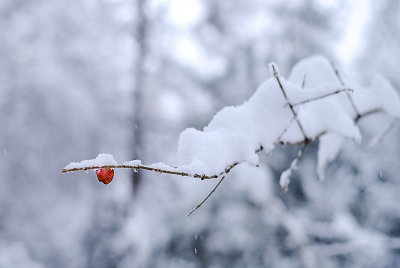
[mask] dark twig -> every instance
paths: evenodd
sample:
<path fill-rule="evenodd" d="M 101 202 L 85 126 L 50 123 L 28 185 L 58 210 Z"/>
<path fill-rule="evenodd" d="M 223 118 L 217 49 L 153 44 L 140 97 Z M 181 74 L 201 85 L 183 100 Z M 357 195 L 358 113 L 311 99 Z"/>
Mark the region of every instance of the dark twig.
<path fill-rule="evenodd" d="M 339 82 L 342 87 L 346 87 L 345 83 L 340 74 L 338 70 L 332 61 L 330 63 L 333 70 Z M 346 94 L 351 106 L 354 111 L 356 115 L 356 117 L 360 117 L 360 113 L 357 108 L 351 95 L 349 92 L 346 92 Z"/>
<path fill-rule="evenodd" d="M 289 123 L 283 130 L 276 140 L 274 142 L 272 145 L 272 147 L 265 153 L 268 155 L 270 154 L 277 145 L 282 144 L 282 143 L 281 139 L 287 131 L 291 125 L 291 124 L 295 119 L 296 118 L 292 118 Z"/>
<path fill-rule="evenodd" d="M 273 75 L 276 79 L 278 83 L 282 93 L 285 99 L 286 103 L 289 107 L 295 119 L 300 130 L 303 135 L 305 141 L 308 140 L 307 136 L 305 133 L 304 129 L 297 116 L 297 114 L 293 106 L 289 100 L 284 89 L 279 77 L 279 75 L 276 69 L 275 64 L 271 64 L 273 72 Z"/>
<path fill-rule="evenodd" d="M 354 118 L 354 122 L 356 123 L 361 119 L 367 116 L 377 113 L 382 111 L 383 110 L 376 108 L 378 109 L 374 109 L 370 110 L 358 115 Z"/>
<path fill-rule="evenodd" d="M 391 123 L 380 133 L 374 138 L 370 141 L 369 146 L 371 147 L 375 146 L 380 143 L 381 143 L 383 139 L 395 126 L 398 121 L 397 117 L 396 119 L 393 119 Z"/>
<path fill-rule="evenodd" d="M 203 205 L 207 200 L 215 191 L 219 186 L 221 183 L 225 178 L 225 176 L 222 176 L 222 178 L 220 180 L 212 190 L 205 198 L 202 202 L 197 205 L 192 211 L 187 214 L 187 216 L 189 216 Z"/>
<path fill-rule="evenodd" d="M 350 91 L 353 92 L 353 90 L 351 89 L 345 88 L 343 89 L 339 89 L 333 92 L 313 98 L 309 99 L 293 104 L 292 105 L 293 107 L 305 104 L 311 102 L 323 99 L 339 93 L 344 92 Z"/>
<path fill-rule="evenodd" d="M 307 77 L 305 73 L 304 75 L 301 88 L 304 89 L 305 88 L 306 78 Z"/>

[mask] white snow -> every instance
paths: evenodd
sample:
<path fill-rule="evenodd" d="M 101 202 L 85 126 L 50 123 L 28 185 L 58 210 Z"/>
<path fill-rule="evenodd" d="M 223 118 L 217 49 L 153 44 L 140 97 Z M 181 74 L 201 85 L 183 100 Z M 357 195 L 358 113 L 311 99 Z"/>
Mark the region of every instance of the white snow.
<path fill-rule="evenodd" d="M 399 96 L 388 80 L 380 75 L 376 75 L 373 80 L 370 86 L 364 90 L 355 91 L 354 96 L 354 100 L 356 105 L 359 109 L 361 113 L 369 111 L 376 109 L 382 109 L 386 113 L 395 117 L 400 117 L 400 100 Z"/>
<path fill-rule="evenodd" d="M 320 180 L 324 180 L 325 178 L 325 170 L 328 164 L 335 159 L 338 154 L 340 150 L 342 145 L 343 139 L 342 137 L 336 134 L 332 133 L 330 133 L 323 135 L 319 140 L 318 162 L 317 173 Z"/>
<path fill-rule="evenodd" d="M 304 138 L 283 96 L 275 77 L 271 77 L 260 85 L 252 97 L 246 102 L 239 106 L 233 107 L 226 107 L 216 114 L 208 126 L 201 131 L 190 128 L 182 132 L 179 141 L 178 154 L 183 168 L 191 172 L 209 175 L 217 174 L 234 162 L 246 162 L 253 165 L 258 164 L 258 158 L 255 152 L 261 145 L 265 148 L 273 148 L 274 143 L 281 134 L 287 129 L 280 141 L 291 143 L 302 142 Z M 389 83 L 381 77 L 377 77 L 373 82 L 370 88 L 365 89 L 358 85 L 350 90 L 299 105 L 294 108 L 300 122 L 308 138 L 314 139 L 321 136 L 320 149 L 318 156 L 318 176 L 323 179 L 324 170 L 328 163 L 334 159 L 340 150 L 341 142 L 344 137 L 360 142 L 361 136 L 359 129 L 354 121 L 355 112 L 352 107 L 348 97 L 353 98 L 357 108 L 361 112 L 373 109 L 380 109 L 393 116 L 398 116 L 400 111 L 400 103 L 399 98 Z M 328 60 L 320 56 L 315 56 L 301 61 L 295 65 L 288 81 L 279 76 L 285 92 L 290 102 L 294 104 L 345 89 L 340 82 Z M 285 188 L 290 180 L 284 178 L 289 178 L 292 172 L 286 171 L 281 178 L 281 182 Z M 273 75 L 272 63 L 268 66 Z M 305 78 L 304 88 L 301 87 Z"/>
<path fill-rule="evenodd" d="M 283 88 L 281 88 L 274 74 L 273 67 L 279 72 L 275 64 L 270 64 L 271 77 L 262 83 L 248 101 L 238 106 L 225 107 L 217 113 L 208 125 L 202 131 L 191 128 L 184 130 L 180 135 L 178 149 L 179 164 L 178 169 L 160 162 L 147 166 L 151 168 L 193 174 L 203 174 L 209 176 L 218 175 L 233 163 L 242 162 L 255 166 L 259 164 L 259 158 L 256 152 L 261 146 L 268 151 L 274 148 L 278 141 L 291 144 L 304 142 L 305 138 L 299 126 L 299 123 L 308 139 L 320 139 L 318 157 L 317 175 L 323 180 L 326 166 L 336 157 L 340 150 L 343 138 L 349 138 L 358 142 L 362 141 L 359 129 L 354 120 L 357 111 L 361 114 L 377 109 L 382 111 L 394 117 L 400 117 L 400 98 L 389 82 L 380 76 L 375 77 L 369 87 L 365 88 L 353 81 L 349 83 L 351 90 L 346 88 L 347 84 L 343 85 L 329 61 L 320 56 L 314 56 L 301 61 L 294 66 L 288 80 L 279 75 L 279 81 Z M 79 168 L 91 166 L 112 165 L 117 164 L 112 155 L 106 154 L 100 154 L 97 158 L 67 165 L 66 168 Z M 280 183 L 285 190 L 290 182 L 290 175 L 298 164 L 294 161 L 291 168 L 282 173 Z M 123 164 L 136 166 L 141 165 L 140 160 L 133 160 Z M 294 113 L 291 109 L 289 104 L 300 103 L 312 99 L 312 101 L 293 106 Z M 336 94 L 327 96 L 339 90 L 347 90 Z"/>
<path fill-rule="evenodd" d="M 314 56 L 301 60 L 293 67 L 288 80 L 297 85 L 302 85 L 305 76 L 305 89 L 312 89 L 316 88 L 320 89 L 326 86 L 340 86 L 340 85 L 336 76 L 332 69 L 331 65 L 327 59 L 321 56 Z"/>
<path fill-rule="evenodd" d="M 244 163 L 240 164 L 232 170 L 230 174 L 234 179 L 230 180 L 229 182 L 231 186 L 234 190 L 247 193 L 247 196 L 254 202 L 261 205 L 267 203 L 269 199 L 273 194 L 274 185 L 274 180 L 272 172 L 269 168 L 265 166 L 261 168 L 253 167 Z"/>
<path fill-rule="evenodd" d="M 88 160 L 84 160 L 80 162 L 72 162 L 67 165 L 64 169 L 84 168 L 85 167 L 104 166 L 112 166 L 117 165 L 117 162 L 111 154 L 107 154 L 101 153 L 94 159 Z"/>
<path fill-rule="evenodd" d="M 182 166 L 187 170 L 201 172 L 207 175 L 217 174 L 231 164 L 235 162 L 246 162 L 252 164 L 258 164 L 258 158 L 255 152 L 261 145 L 265 148 L 272 148 L 274 143 L 287 127 L 289 127 L 281 139 L 284 142 L 302 142 L 304 138 L 291 112 L 275 77 L 271 77 L 262 83 L 251 98 L 240 106 L 232 107 L 226 107 L 216 114 L 210 123 L 203 131 L 188 129 L 181 133 L 178 151 Z M 324 133 L 330 132 L 359 141 L 361 137 L 358 127 L 354 123 L 353 115 L 343 108 L 342 102 L 348 100 L 338 95 L 346 93 L 342 93 L 301 105 L 295 108 L 300 122 L 309 138 L 314 138 Z M 295 103 L 327 94 L 342 89 L 328 61 L 321 57 L 313 57 L 302 61 L 294 67 L 291 77 L 292 81 L 287 81 L 280 77 L 281 82 L 290 102 Z M 308 71 L 305 89 L 301 88 L 304 75 L 303 70 Z M 269 68 L 272 70 L 272 63 Z"/>
<path fill-rule="evenodd" d="M 138 166 L 142 165 L 142 164 L 141 160 L 130 160 L 132 161 L 127 161 L 122 163 L 122 165 L 133 166 Z"/>
<path fill-rule="evenodd" d="M 279 183 L 282 189 L 285 191 L 287 190 L 290 183 L 292 174 L 296 167 L 292 168 L 292 166 L 286 170 L 282 172 L 280 178 Z"/>
<path fill-rule="evenodd" d="M 171 166 L 163 163 L 161 162 L 157 162 L 159 163 L 154 163 L 150 165 L 146 165 L 151 168 L 163 170 L 167 171 L 171 171 L 176 172 L 177 170 L 177 168 Z"/>

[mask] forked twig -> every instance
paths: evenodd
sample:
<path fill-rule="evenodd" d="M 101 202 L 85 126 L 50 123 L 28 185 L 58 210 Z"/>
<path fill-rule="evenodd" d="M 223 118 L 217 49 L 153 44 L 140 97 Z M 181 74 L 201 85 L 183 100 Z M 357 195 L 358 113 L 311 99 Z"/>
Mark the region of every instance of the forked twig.
<path fill-rule="evenodd" d="M 201 202 L 191 211 L 186 215 L 189 216 L 202 206 L 215 191 L 219 186 L 223 180 L 224 180 L 226 176 L 222 176 L 222 178 L 220 180 L 212 190 L 205 198 L 205 199 Z"/>
<path fill-rule="evenodd" d="M 286 103 L 289 107 L 293 115 L 302 134 L 304 138 L 304 140 L 308 140 L 307 136 L 305 133 L 305 131 L 301 123 L 300 122 L 296 112 L 293 107 L 293 106 L 289 100 L 281 82 L 275 64 L 271 64 L 273 72 L 273 75 L 278 83 L 278 84 L 285 99 Z"/>
<path fill-rule="evenodd" d="M 341 86 L 346 87 L 345 83 L 340 74 L 334 63 L 331 61 L 330 63 L 333 70 Z M 361 115 L 357 108 L 351 95 L 349 92 L 346 92 L 346 94 L 351 106 L 354 111 L 356 115 L 356 118 L 360 117 Z"/>

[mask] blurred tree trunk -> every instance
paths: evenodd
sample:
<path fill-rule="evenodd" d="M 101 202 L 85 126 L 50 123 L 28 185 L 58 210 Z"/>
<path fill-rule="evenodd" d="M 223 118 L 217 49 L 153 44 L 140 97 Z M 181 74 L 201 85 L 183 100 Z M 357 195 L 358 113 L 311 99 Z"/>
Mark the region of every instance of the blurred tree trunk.
<path fill-rule="evenodd" d="M 145 13 L 145 8 L 146 0 L 133 0 L 133 6 L 137 13 L 136 18 L 134 22 L 136 27 L 133 34 L 134 40 L 137 46 L 137 50 L 134 76 L 133 103 L 134 107 L 133 122 L 133 142 L 132 146 L 133 150 L 133 159 L 143 159 L 144 147 L 143 139 L 144 135 L 144 116 L 143 109 L 144 93 L 146 89 L 146 74 L 145 65 L 148 52 L 147 42 L 148 26 L 148 19 Z M 133 193 L 136 194 L 142 179 L 142 175 L 140 171 L 138 172 L 132 172 L 132 181 Z"/>

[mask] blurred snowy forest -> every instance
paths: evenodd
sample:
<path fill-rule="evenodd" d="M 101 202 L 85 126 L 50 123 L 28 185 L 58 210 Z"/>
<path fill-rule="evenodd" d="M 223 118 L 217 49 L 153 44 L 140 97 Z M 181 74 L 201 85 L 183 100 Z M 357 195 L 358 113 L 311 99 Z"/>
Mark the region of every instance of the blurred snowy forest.
<path fill-rule="evenodd" d="M 254 93 L 257 86 L 269 76 L 267 63 L 275 61 L 284 77 L 298 60 L 316 54 L 321 54 L 335 62 L 339 69 L 358 76 L 361 81 L 368 83 L 376 72 L 382 73 L 400 91 L 400 2 L 396 0 L 334 1 L 310 0 L 271 1 L 251 0 L 79 0 L 61 1 L 39 0 L 0 0 L 0 183 L 0 267 L 333 267 L 400 267 L 400 162 L 399 123 L 395 123 L 379 145 L 368 148 L 369 141 L 393 122 L 379 113 L 359 122 L 364 137 L 361 144 L 348 143 L 337 159 L 328 168 L 325 182 L 317 181 L 315 152 L 318 145 L 311 144 L 286 193 L 280 193 L 279 174 L 286 169 L 299 149 L 282 146 L 271 156 L 262 155 L 262 165 L 258 168 L 241 165 L 234 170 L 202 208 L 187 219 L 186 214 L 214 187 L 216 180 L 205 181 L 147 172 L 132 173 L 128 170 L 116 170 L 114 181 L 106 186 L 98 182 L 94 172 L 61 175 L 61 169 L 71 161 L 94 158 L 99 152 L 112 153 L 119 160 L 141 159 L 145 162 L 174 162 L 179 133 L 187 127 L 203 128 L 222 107 L 241 103 Z"/>

